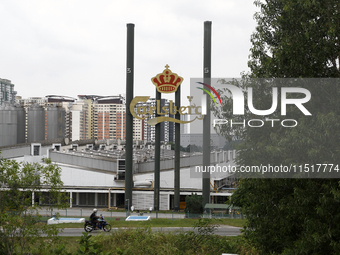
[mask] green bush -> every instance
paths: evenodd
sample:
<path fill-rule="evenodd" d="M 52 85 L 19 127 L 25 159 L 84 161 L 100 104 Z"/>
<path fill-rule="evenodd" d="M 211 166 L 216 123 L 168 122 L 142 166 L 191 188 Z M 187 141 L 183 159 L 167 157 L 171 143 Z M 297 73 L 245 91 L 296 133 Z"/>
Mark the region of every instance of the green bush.
<path fill-rule="evenodd" d="M 197 193 L 193 194 L 192 192 L 191 196 L 186 196 L 185 203 L 186 201 L 186 206 L 184 211 L 185 213 L 196 214 L 202 214 L 203 212 L 203 205 L 202 207 L 203 198 L 202 196 L 198 196 Z"/>

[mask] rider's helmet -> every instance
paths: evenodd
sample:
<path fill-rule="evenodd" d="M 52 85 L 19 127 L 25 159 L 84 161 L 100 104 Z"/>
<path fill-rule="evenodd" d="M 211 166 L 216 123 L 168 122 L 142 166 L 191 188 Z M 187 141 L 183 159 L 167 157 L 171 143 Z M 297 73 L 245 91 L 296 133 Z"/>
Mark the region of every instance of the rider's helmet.
<path fill-rule="evenodd" d="M 93 212 L 95 212 L 96 214 L 97 210 L 96 207 L 95 209 L 94 207 Z"/>

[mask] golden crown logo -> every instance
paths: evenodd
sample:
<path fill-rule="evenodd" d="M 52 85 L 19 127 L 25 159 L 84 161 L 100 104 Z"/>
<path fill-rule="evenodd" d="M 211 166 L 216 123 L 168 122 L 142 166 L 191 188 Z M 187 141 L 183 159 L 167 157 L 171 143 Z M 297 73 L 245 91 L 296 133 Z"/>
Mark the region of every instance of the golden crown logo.
<path fill-rule="evenodd" d="M 151 79 L 152 83 L 156 86 L 158 92 L 163 93 L 172 93 L 177 91 L 177 89 L 182 82 L 183 78 L 174 73 L 170 70 L 168 65 L 166 65 L 164 70 L 163 72 L 158 74 L 154 77 Z"/>

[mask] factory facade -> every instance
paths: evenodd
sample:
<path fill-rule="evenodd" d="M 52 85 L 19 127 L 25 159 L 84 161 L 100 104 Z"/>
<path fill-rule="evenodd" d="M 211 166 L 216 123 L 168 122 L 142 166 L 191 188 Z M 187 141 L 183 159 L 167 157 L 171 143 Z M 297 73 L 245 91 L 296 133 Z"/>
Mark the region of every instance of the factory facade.
<path fill-rule="evenodd" d="M 34 143 L 22 145 L 1 147 L 2 152 L 1 157 L 18 161 L 43 163 L 42 159 L 48 157 L 61 168 L 61 178 L 64 184 L 64 188 L 70 199 L 70 207 L 83 207 L 122 208 L 127 203 L 124 199 L 125 175 L 125 151 L 123 146 L 118 144 L 99 143 L 95 140 L 89 140 L 66 144 L 64 139 L 55 139 L 53 143 L 47 141 L 43 143 Z M 134 145 L 134 158 L 133 181 L 134 185 L 132 201 L 128 201 L 129 205 L 133 205 L 138 210 L 146 210 L 153 206 L 153 201 L 154 192 L 153 188 L 154 172 L 154 148 Z M 161 156 L 160 193 L 160 210 L 173 210 L 174 188 L 174 151 L 170 150 L 169 146 L 162 146 Z M 198 153 L 187 153 L 181 152 L 181 159 L 180 178 L 181 210 L 185 207 L 185 196 L 195 193 L 200 195 L 202 191 L 202 179 L 191 176 L 192 165 L 202 161 L 202 155 Z M 236 180 L 230 173 L 221 173 L 211 176 L 210 182 L 211 186 L 211 202 L 216 203 L 222 203 L 228 199 L 235 184 Z M 212 164 L 225 164 L 234 165 L 235 151 L 212 151 L 211 156 Z M 41 203 L 41 199 L 33 194 L 35 203 Z M 49 197 L 48 188 L 43 195 L 45 199 Z"/>

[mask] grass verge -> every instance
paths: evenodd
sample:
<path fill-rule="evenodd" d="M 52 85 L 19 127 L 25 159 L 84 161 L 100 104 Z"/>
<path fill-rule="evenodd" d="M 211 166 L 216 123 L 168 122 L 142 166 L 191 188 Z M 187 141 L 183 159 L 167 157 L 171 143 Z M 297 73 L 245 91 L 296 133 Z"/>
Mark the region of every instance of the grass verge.
<path fill-rule="evenodd" d="M 58 243 L 53 243 L 48 252 L 44 250 L 41 254 L 62 254 L 66 255 L 89 254 L 80 252 L 92 251 L 92 254 L 156 254 L 165 254 L 169 255 L 176 254 L 218 254 L 227 253 L 250 254 L 255 255 L 257 252 L 246 245 L 243 236 L 229 237 L 225 237 L 214 235 L 213 232 L 204 230 L 199 227 L 203 226 L 213 231 L 212 220 L 198 220 L 196 226 L 197 231 L 188 231 L 184 233 L 173 233 L 155 232 L 151 231 L 150 227 L 121 229 L 107 234 L 100 234 L 93 236 L 85 232 L 82 237 L 60 237 Z"/>

